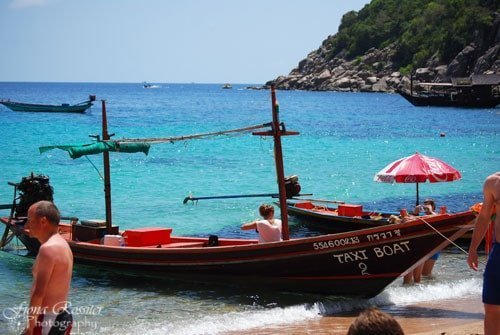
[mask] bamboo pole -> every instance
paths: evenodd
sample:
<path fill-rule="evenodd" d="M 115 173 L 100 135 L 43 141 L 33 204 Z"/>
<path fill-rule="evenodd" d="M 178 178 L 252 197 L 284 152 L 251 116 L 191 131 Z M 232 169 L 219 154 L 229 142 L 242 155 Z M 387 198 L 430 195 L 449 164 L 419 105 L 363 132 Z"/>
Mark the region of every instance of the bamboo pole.
<path fill-rule="evenodd" d="M 103 155 L 104 177 L 105 206 L 106 214 L 106 224 L 107 232 L 111 234 L 112 224 L 112 218 L 111 195 L 111 177 L 110 172 L 109 151 L 104 150 Z M 105 100 L 102 100 L 102 138 L 104 142 L 110 139 L 108 131 L 107 122 L 107 116 L 106 111 Z"/>
<path fill-rule="evenodd" d="M 272 109 L 273 116 L 272 127 L 274 142 L 275 160 L 277 177 L 278 181 L 279 191 L 280 208 L 281 212 L 282 230 L 282 234 L 283 240 L 289 240 L 289 231 L 288 220 L 287 205 L 286 201 L 287 199 L 286 194 L 284 172 L 284 168 L 282 151 L 281 138 L 281 134 L 279 118 L 279 107 L 276 100 L 275 88 L 273 84 L 271 87 Z"/>

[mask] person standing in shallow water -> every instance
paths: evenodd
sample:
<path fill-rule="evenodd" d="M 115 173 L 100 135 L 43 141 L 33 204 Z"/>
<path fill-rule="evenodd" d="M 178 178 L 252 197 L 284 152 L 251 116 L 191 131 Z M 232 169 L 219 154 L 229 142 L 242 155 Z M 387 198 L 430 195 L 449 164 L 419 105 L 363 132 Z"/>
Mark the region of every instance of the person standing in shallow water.
<path fill-rule="evenodd" d="M 30 237 L 37 239 L 41 245 L 32 270 L 33 277 L 28 314 L 28 324 L 23 334 L 29 335 L 46 334 L 55 335 L 70 334 L 73 317 L 67 308 L 67 301 L 72 277 L 73 261 L 72 252 L 68 244 L 58 232 L 58 226 L 60 219 L 59 209 L 50 201 L 40 201 L 30 206 L 28 213 L 28 220 L 26 227 L 29 231 Z"/>
<path fill-rule="evenodd" d="M 435 263 L 440 256 L 440 252 L 438 252 L 418 266 L 411 272 L 404 276 L 403 281 L 404 284 L 419 283 L 421 282 L 422 275 L 427 276 L 432 276 L 432 271 Z M 424 200 L 423 205 L 417 205 L 414 209 L 412 213 L 414 216 L 425 215 L 436 215 L 436 205 L 434 199 L 428 198 Z"/>
<path fill-rule="evenodd" d="M 242 225 L 241 228 L 243 230 L 248 230 L 255 229 L 259 234 L 259 243 L 273 242 L 278 241 L 282 241 L 282 224 L 281 220 L 274 218 L 274 208 L 272 205 L 264 204 L 259 207 L 259 212 L 264 220 L 256 220 L 252 222 Z"/>
<path fill-rule="evenodd" d="M 484 304 L 485 313 L 484 328 L 485 335 L 500 335 L 500 172 L 496 172 L 486 178 L 483 187 L 483 203 L 478 217 L 475 226 L 469 249 L 469 254 L 467 260 L 469 267 L 476 271 L 478 270 L 478 260 L 477 249 L 488 229 L 490 222 L 494 225 L 494 242 L 493 247 L 489 255 L 484 274 L 482 300 Z"/>

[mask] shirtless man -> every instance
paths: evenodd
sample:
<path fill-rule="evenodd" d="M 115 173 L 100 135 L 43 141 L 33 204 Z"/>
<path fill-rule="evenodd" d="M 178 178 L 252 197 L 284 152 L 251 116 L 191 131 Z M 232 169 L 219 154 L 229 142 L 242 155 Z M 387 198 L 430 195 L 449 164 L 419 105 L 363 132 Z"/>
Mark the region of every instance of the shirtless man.
<path fill-rule="evenodd" d="M 487 230 L 493 214 L 496 216 L 494 220 L 494 243 L 493 248 L 489 256 L 484 275 L 482 300 L 484 304 L 485 311 L 484 330 L 486 335 L 496 335 L 500 334 L 500 245 L 500 172 L 496 172 L 486 178 L 483 188 L 483 192 L 484 200 L 476 223 L 471 242 L 467 262 L 472 269 L 478 271 L 478 260 L 477 249 Z M 495 205 L 496 211 L 492 212 Z"/>
<path fill-rule="evenodd" d="M 71 314 L 67 309 L 67 300 L 72 276 L 73 256 L 68 244 L 58 233 L 58 225 L 60 218 L 60 214 L 57 208 L 51 201 L 41 201 L 32 205 L 28 211 L 28 221 L 26 226 L 29 230 L 30 237 L 38 239 L 41 245 L 32 270 L 33 278 L 28 315 L 28 324 L 23 334 L 31 335 L 42 334 L 62 334 L 69 334 L 71 330 L 72 318 Z"/>

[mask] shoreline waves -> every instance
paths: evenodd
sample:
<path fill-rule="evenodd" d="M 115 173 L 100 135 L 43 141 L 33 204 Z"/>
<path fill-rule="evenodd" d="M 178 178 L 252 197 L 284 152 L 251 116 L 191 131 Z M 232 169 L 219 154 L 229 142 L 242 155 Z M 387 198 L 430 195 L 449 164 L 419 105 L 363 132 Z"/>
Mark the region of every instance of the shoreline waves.
<path fill-rule="evenodd" d="M 457 335 L 484 334 L 483 328 L 484 312 L 480 295 L 464 299 L 449 299 L 404 306 L 399 307 L 399 312 L 380 308 L 384 312 L 391 314 L 400 324 L 406 334 L 423 335 Z M 225 335 L 249 334 L 269 335 L 278 333 L 295 334 L 327 334 L 336 335 L 347 334 L 350 325 L 357 316 L 357 313 L 350 313 L 345 315 L 320 317 L 308 320 L 304 322 L 289 324 L 277 324 L 270 327 L 261 327 L 243 330 L 219 333 Z M 411 315 L 404 315 L 411 309 Z M 419 315 L 415 315 L 417 310 Z"/>

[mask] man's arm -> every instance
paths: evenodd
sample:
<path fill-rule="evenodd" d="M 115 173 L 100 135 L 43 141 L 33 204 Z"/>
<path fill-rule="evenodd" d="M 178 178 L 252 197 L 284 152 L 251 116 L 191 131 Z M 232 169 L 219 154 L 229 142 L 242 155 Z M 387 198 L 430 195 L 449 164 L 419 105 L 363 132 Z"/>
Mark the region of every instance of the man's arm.
<path fill-rule="evenodd" d="M 469 249 L 469 253 L 467 261 L 471 268 L 477 271 L 478 269 L 478 260 L 477 249 L 484 236 L 485 235 L 489 225 L 491 212 L 494 204 L 494 192 L 493 188 L 494 180 L 488 177 L 484 184 L 483 189 L 484 200 L 478 217 L 476 222 L 471 241 Z"/>
<path fill-rule="evenodd" d="M 243 224 L 241 227 L 242 230 L 246 230 L 257 229 L 257 225 L 256 221 L 254 221 L 252 222 Z"/>
<path fill-rule="evenodd" d="M 45 312 L 41 310 L 44 306 L 42 306 L 43 301 L 46 294 L 46 290 L 55 264 L 52 249 L 46 246 L 42 246 L 39 251 L 36 261 L 35 270 L 33 274 L 33 282 L 31 292 L 30 304 L 28 312 L 28 325 L 25 334 L 32 334 L 39 314 Z"/>

